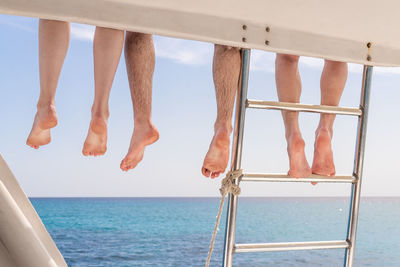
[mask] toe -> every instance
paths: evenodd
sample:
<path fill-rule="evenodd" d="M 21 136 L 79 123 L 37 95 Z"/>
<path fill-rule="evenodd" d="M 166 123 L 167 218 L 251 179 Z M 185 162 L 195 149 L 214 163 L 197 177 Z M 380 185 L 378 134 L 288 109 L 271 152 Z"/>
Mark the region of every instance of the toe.
<path fill-rule="evenodd" d="M 26 144 L 27 145 L 32 148 L 35 148 L 36 146 L 32 144 L 27 141 Z"/>
<path fill-rule="evenodd" d="M 209 170 L 209 169 L 203 167 L 202 169 L 202 173 L 205 177 L 209 178 L 211 173 Z"/>
<path fill-rule="evenodd" d="M 124 158 L 121 162 L 120 166 L 121 170 L 126 171 L 127 171 L 126 161 Z"/>
<path fill-rule="evenodd" d="M 40 147 L 38 145 L 30 144 L 28 144 L 31 148 L 37 149 Z"/>
<path fill-rule="evenodd" d="M 124 169 L 126 172 L 130 170 L 131 169 L 133 169 L 133 165 L 131 164 L 126 164 Z"/>
<path fill-rule="evenodd" d="M 129 165 L 129 169 L 133 169 L 137 166 L 140 161 L 138 162 L 133 162 Z"/>

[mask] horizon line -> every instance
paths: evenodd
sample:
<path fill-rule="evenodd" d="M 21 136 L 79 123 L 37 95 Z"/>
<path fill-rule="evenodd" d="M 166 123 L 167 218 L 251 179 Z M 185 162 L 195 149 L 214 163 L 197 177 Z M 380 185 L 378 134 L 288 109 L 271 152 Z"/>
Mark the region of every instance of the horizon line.
<path fill-rule="evenodd" d="M 157 198 L 216 198 L 220 199 L 222 197 L 218 196 L 28 196 L 29 199 L 40 199 L 38 198 L 44 199 L 49 198 L 47 199 L 53 198 L 51 199 L 74 198 L 104 198 L 102 199 L 111 198 L 109 199 L 114 198 L 114 199 L 121 198 Z M 241 198 L 347 198 L 351 198 L 348 196 L 241 196 Z M 361 198 L 400 198 L 400 196 L 361 196 Z"/>

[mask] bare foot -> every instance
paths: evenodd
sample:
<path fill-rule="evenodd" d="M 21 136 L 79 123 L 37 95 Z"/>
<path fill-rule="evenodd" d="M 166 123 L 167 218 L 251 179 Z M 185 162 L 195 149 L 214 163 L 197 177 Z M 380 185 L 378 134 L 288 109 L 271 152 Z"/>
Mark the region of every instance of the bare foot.
<path fill-rule="evenodd" d="M 98 156 L 102 155 L 106 152 L 107 146 L 107 116 L 93 116 L 90 125 L 87 137 L 84 143 L 82 154 L 85 156 Z"/>
<path fill-rule="evenodd" d="M 204 162 L 202 168 L 202 174 L 207 177 L 215 178 L 225 171 L 229 158 L 230 133 L 230 131 L 223 129 L 221 130 L 216 130 L 215 134 L 209 147 L 209 149 L 205 157 Z"/>
<path fill-rule="evenodd" d="M 331 176 L 335 176 L 335 167 L 333 159 L 333 154 L 331 146 L 331 135 L 329 131 L 324 129 L 319 129 L 316 133 L 316 137 L 314 147 L 314 157 L 312 167 L 312 173 L 320 175 Z"/>
<path fill-rule="evenodd" d="M 54 105 L 39 106 L 39 104 L 37 108 L 37 113 L 36 113 L 31 131 L 27 139 L 26 144 L 33 148 L 37 149 L 41 146 L 48 144 L 51 140 L 50 129 L 57 125 L 57 117 Z"/>
<path fill-rule="evenodd" d="M 305 145 L 304 141 L 300 135 L 293 135 L 287 139 L 288 145 L 287 151 L 289 156 L 290 168 L 288 175 L 295 178 L 305 177 L 309 177 L 311 174 L 311 170 L 307 161 L 304 150 Z"/>
<path fill-rule="evenodd" d="M 140 125 L 135 125 L 134 131 L 132 136 L 128 153 L 122 161 L 120 167 L 123 171 L 127 171 L 136 167 L 138 163 L 142 160 L 146 146 L 155 143 L 159 138 L 159 133 L 155 127 L 151 122 L 150 124 Z"/>

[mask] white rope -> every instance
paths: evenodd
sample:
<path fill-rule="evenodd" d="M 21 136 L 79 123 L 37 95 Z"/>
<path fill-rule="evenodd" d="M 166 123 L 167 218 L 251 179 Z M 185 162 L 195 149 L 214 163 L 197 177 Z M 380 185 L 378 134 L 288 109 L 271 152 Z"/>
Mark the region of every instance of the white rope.
<path fill-rule="evenodd" d="M 234 195 L 239 195 L 241 191 L 239 186 L 235 183 L 235 179 L 239 178 L 242 174 L 242 169 L 238 169 L 240 170 L 231 171 L 227 173 L 226 177 L 222 180 L 221 185 L 220 192 L 222 197 L 220 203 L 219 209 L 216 222 L 214 229 L 210 246 L 206 263 L 205 267 L 209 267 L 212 254 L 214 247 L 216 235 L 217 233 L 223 207 L 225 198 L 228 193 L 232 193 Z"/>

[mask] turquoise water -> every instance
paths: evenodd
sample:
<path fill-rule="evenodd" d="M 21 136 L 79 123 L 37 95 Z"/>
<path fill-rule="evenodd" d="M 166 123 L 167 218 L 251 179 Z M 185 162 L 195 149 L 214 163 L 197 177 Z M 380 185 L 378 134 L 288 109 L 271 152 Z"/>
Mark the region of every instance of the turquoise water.
<path fill-rule="evenodd" d="M 219 199 L 215 198 L 32 198 L 32 202 L 66 260 L 69 266 L 193 266 L 204 266 L 217 211 Z M 349 204 L 346 198 L 241 198 L 239 204 L 237 234 L 237 243 L 300 241 L 329 240 L 345 240 L 348 209 Z M 400 266 L 400 198 L 363 198 L 361 204 L 356 253 L 356 266 Z M 344 249 L 315 251 L 236 254 L 234 260 L 234 266 L 308 266 L 342 266 Z M 211 267 L 221 265 L 225 219 L 222 218 Z"/>

